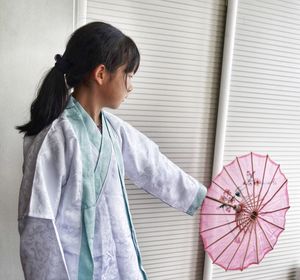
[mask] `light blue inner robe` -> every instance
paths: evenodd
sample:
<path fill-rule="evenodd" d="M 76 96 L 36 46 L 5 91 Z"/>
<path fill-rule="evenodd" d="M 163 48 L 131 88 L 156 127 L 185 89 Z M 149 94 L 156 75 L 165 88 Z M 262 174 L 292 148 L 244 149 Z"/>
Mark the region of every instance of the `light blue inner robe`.
<path fill-rule="evenodd" d="M 142 260 L 130 212 L 124 179 L 126 175 L 136 185 L 173 207 L 192 216 L 202 203 L 206 193 L 206 188 L 163 155 L 156 144 L 129 124 L 108 112 L 102 110 L 102 135 L 91 118 L 76 99 L 71 97 L 63 114 L 35 137 L 24 137 L 24 153 L 23 176 L 19 197 L 19 213 L 20 253 L 25 279 L 67 279 L 146 280 L 147 276 L 142 264 Z"/>

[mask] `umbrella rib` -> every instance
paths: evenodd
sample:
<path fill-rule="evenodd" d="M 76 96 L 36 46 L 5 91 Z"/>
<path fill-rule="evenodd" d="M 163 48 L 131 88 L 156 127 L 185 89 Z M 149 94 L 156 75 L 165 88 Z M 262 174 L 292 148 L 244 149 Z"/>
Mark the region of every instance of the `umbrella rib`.
<path fill-rule="evenodd" d="M 249 216 L 247 216 L 237 215 L 237 217 L 236 221 L 238 222 L 239 221 L 243 222 L 245 220 L 249 220 Z"/>
<path fill-rule="evenodd" d="M 226 192 L 224 188 L 223 188 L 213 180 L 212 182 L 220 188 L 225 192 Z M 240 201 L 234 196 L 230 194 L 229 195 L 233 198 L 239 203 L 242 202 Z"/>
<path fill-rule="evenodd" d="M 208 248 L 222 239 L 231 233 L 236 229 L 239 227 L 237 226 L 230 231 L 219 238 L 213 242 L 204 249 L 207 249 Z"/>
<path fill-rule="evenodd" d="M 253 222 L 252 225 L 249 236 L 247 247 L 243 260 L 242 266 L 241 268 L 243 271 L 245 261 L 248 251 L 250 243 L 252 233 L 253 227 Z"/>
<path fill-rule="evenodd" d="M 223 250 L 213 262 L 214 264 L 218 259 L 229 247 L 240 234 L 243 230 L 250 222 L 249 220 L 248 223 L 241 229 L 240 230 L 238 233 L 230 242 Z"/>
<path fill-rule="evenodd" d="M 253 201 L 252 209 L 254 209 L 255 205 L 255 183 L 254 176 L 253 161 L 253 154 L 251 151 L 251 165 L 252 177 L 253 191 L 252 195 Z"/>
<path fill-rule="evenodd" d="M 284 230 L 284 228 L 273 223 L 259 216 L 257 217 L 272 225 L 280 229 Z"/>
<path fill-rule="evenodd" d="M 255 221 L 254 228 L 255 235 L 256 245 L 256 251 L 257 265 L 259 262 L 259 260 L 258 257 L 259 259 L 258 254 L 258 241 L 257 234 L 256 223 Z"/>
<path fill-rule="evenodd" d="M 289 206 L 282 208 L 271 211 L 264 212 L 260 212 L 260 214 L 267 214 L 276 212 L 281 211 L 287 209 L 289 209 L 291 207 Z"/>
<path fill-rule="evenodd" d="M 230 215 L 237 215 L 234 213 L 200 213 L 200 215 L 219 215 L 217 216 L 222 215 L 227 215 L 225 216 Z"/>
<path fill-rule="evenodd" d="M 227 236 L 227 235 L 231 233 L 240 226 L 238 226 L 237 224 L 237 226 L 227 233 L 222 236 L 218 239 L 213 242 L 204 249 L 207 249 L 208 248 L 219 241 L 220 240 Z M 241 222 L 244 223 L 246 222 Z"/>
<path fill-rule="evenodd" d="M 269 244 L 272 249 L 273 249 L 273 247 L 268 238 L 266 234 L 258 220 L 257 221 L 257 222 L 265 237 Z"/>
<path fill-rule="evenodd" d="M 210 228 L 202 231 L 200 231 L 200 233 L 204 233 L 204 232 L 212 230 L 218 228 L 231 224 L 236 222 L 234 219 L 233 221 L 223 224 Z"/>
<path fill-rule="evenodd" d="M 258 212 L 262 210 L 275 196 L 282 188 L 286 183 L 287 182 L 287 178 L 282 185 L 280 187 L 268 201 L 262 206 L 260 204 L 261 207 Z"/>
<path fill-rule="evenodd" d="M 240 243 L 232 257 L 228 265 L 227 266 L 226 270 L 228 270 L 229 267 L 235 256 L 237 252 L 241 246 L 243 242 L 246 235 L 246 233 L 248 230 L 251 224 L 248 223 L 247 229 L 244 233 L 243 237 Z"/>
<path fill-rule="evenodd" d="M 244 177 L 244 175 L 242 171 L 238 157 L 236 157 L 238 163 L 239 169 L 243 179 L 244 183 L 244 184 L 246 187 L 247 192 L 248 196 L 249 198 L 250 196 L 249 192 L 248 190 L 246 181 Z M 249 206 L 249 204 L 243 194 L 242 194 L 246 203 L 247 203 L 248 208 L 251 212 L 251 210 L 253 206 L 250 204 Z M 242 193 L 240 189 L 238 190 Z"/>
<path fill-rule="evenodd" d="M 262 204 L 270 189 L 271 185 L 272 185 L 276 174 L 279 169 L 279 165 L 278 164 L 276 171 L 275 171 L 272 179 L 269 185 L 267 190 L 259 204 L 258 209 L 262 210 L 260 208 Z"/>
<path fill-rule="evenodd" d="M 263 186 L 264 182 L 266 168 L 269 156 L 267 154 L 264 167 L 262 182 L 258 197 L 257 202 L 257 204 L 255 208 L 258 208 L 259 202 L 259 200 Z"/>
<path fill-rule="evenodd" d="M 245 211 L 243 212 L 250 214 L 251 216 L 252 212 L 253 211 L 250 212 L 246 209 L 249 209 L 247 208 L 242 210 Z"/>
<path fill-rule="evenodd" d="M 224 169 L 230 178 L 232 182 L 233 182 L 236 187 L 240 192 L 243 197 L 245 202 L 248 204 L 248 203 L 244 195 L 239 187 L 235 182 L 227 170 L 225 166 L 224 165 Z M 251 206 L 250 204 L 250 208 L 251 210 Z"/>
<path fill-rule="evenodd" d="M 250 221 L 251 222 L 252 221 L 248 219 L 250 218 L 245 217 L 244 218 L 240 218 L 240 220 L 239 218 L 240 224 L 237 224 L 239 228 L 240 228 L 247 225 Z"/>

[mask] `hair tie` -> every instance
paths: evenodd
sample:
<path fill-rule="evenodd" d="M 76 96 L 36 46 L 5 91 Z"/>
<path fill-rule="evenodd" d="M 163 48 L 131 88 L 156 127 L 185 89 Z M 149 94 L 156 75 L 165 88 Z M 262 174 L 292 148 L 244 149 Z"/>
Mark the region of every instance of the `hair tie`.
<path fill-rule="evenodd" d="M 55 67 L 59 70 L 64 74 L 67 72 L 68 72 L 70 65 L 66 59 L 62 56 L 60 54 L 56 54 L 54 58 L 56 62 L 55 65 Z"/>

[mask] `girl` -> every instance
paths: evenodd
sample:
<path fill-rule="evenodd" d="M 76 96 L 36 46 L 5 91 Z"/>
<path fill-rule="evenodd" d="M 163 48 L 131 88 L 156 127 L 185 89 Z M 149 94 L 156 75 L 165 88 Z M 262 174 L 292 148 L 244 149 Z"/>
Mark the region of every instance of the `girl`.
<path fill-rule="evenodd" d="M 199 208 L 206 194 L 206 188 L 195 179 L 183 171 L 160 152 L 158 145 L 127 123 L 116 116 L 103 110 L 104 107 L 117 108 L 133 89 L 131 79 L 138 69 L 140 61 L 140 54 L 133 40 L 111 25 L 101 22 L 92 22 L 76 30 L 68 41 L 64 54 L 55 56 L 56 64 L 46 75 L 31 106 L 31 120 L 17 129 L 25 133 L 23 175 L 19 196 L 19 212 L 18 216 L 20 239 L 20 254 L 22 266 L 26 279 L 35 280 L 48 279 L 63 280 L 67 279 L 146 280 L 147 276 L 143 268 L 135 231 L 132 222 L 124 181 L 125 175 L 136 185 L 177 209 L 191 215 Z"/>

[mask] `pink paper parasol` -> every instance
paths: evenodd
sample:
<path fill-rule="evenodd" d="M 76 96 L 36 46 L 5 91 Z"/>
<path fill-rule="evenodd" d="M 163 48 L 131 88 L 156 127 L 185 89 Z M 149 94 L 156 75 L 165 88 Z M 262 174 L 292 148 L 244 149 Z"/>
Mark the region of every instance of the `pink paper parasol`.
<path fill-rule="evenodd" d="M 223 167 L 222 171 L 213 180 L 209 188 L 201 209 L 200 232 L 204 244 L 204 248 L 214 263 L 218 264 L 226 270 L 242 270 L 253 264 L 258 264 L 269 251 L 273 249 L 281 232 L 284 230 L 286 213 L 289 208 L 289 203 L 287 187 L 287 179 L 280 169 L 280 166 L 270 159 L 268 155 L 267 156 L 251 153 L 237 158 L 227 165 Z"/>

